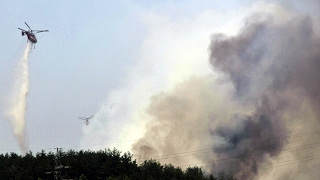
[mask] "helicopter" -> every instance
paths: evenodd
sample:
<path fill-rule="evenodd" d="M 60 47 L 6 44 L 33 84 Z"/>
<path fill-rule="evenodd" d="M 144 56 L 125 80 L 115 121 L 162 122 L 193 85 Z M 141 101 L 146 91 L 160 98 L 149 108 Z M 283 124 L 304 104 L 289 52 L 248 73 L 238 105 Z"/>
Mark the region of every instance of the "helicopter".
<path fill-rule="evenodd" d="M 89 121 L 92 117 L 93 118 L 94 115 L 90 115 L 92 116 L 85 118 L 87 117 L 83 117 L 79 116 L 79 119 L 84 120 L 85 120 L 86 125 L 90 124 L 89 123 Z"/>
<path fill-rule="evenodd" d="M 24 22 L 30 30 L 28 31 L 27 31 L 23 29 L 19 28 L 17 29 L 21 30 L 21 32 L 22 36 L 27 35 L 28 39 L 29 40 L 33 43 L 35 43 L 33 44 L 37 43 L 37 40 L 35 35 L 33 34 L 44 32 L 50 32 L 47 30 L 32 30 L 26 22 Z M 35 44 L 34 47 L 35 49 Z"/>

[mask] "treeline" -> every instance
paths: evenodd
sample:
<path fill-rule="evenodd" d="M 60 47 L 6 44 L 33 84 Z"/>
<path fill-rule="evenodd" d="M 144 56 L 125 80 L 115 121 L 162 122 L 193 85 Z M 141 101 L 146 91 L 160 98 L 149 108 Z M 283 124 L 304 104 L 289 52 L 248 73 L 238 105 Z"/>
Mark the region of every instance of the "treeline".
<path fill-rule="evenodd" d="M 65 152 L 60 150 L 55 153 L 51 152 L 47 153 L 44 150 L 34 155 L 30 152 L 23 156 L 18 155 L 15 153 L 0 154 L 0 180 L 42 180 L 63 179 L 86 180 L 217 180 L 219 179 L 211 175 L 207 175 L 198 167 L 190 167 L 185 170 L 183 170 L 170 164 L 162 165 L 157 160 L 145 160 L 142 164 L 138 165 L 129 152 L 122 154 L 119 150 L 115 149 L 111 150 L 110 149 L 103 151 L 88 151 L 81 150 L 77 152 L 72 150 Z M 218 178 L 221 179 L 235 179 L 231 177 L 226 178 Z"/>

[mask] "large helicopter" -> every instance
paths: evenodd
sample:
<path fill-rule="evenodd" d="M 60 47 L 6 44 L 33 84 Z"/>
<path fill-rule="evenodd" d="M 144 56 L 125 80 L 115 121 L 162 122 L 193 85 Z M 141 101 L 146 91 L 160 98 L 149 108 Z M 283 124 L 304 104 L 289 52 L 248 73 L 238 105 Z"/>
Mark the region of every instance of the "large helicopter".
<path fill-rule="evenodd" d="M 23 29 L 19 28 L 18 29 L 22 31 L 21 34 L 22 32 L 22 36 L 27 35 L 28 39 L 29 40 L 33 43 L 35 43 L 33 44 L 37 43 L 37 40 L 35 35 L 33 34 L 44 32 L 48 32 L 48 30 L 32 30 L 26 22 L 25 23 L 30 30 L 28 31 L 27 31 Z M 34 47 L 35 49 L 35 46 Z"/>

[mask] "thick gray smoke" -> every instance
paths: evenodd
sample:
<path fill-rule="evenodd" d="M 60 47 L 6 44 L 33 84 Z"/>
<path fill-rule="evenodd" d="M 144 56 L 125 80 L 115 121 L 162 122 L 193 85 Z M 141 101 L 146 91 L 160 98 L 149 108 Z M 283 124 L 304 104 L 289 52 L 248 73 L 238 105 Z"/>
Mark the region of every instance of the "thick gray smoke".
<path fill-rule="evenodd" d="M 238 35 L 234 37 L 228 37 L 221 34 L 214 35 L 211 45 L 211 57 L 210 61 L 216 71 L 220 71 L 225 76 L 226 80 L 230 80 L 235 88 L 234 100 L 248 106 L 260 101 L 263 103 L 255 107 L 256 113 L 252 116 L 247 117 L 240 121 L 244 123 L 241 129 L 219 128 L 212 133 L 227 139 L 233 148 L 227 151 L 221 151 L 215 152 L 231 158 L 237 158 L 237 161 L 230 166 L 223 168 L 232 171 L 241 179 L 251 179 L 257 172 L 259 165 L 261 165 L 267 155 L 272 156 L 278 155 L 283 147 L 286 139 L 279 137 L 286 137 L 286 130 L 284 124 L 291 122 L 286 122 L 281 118 L 291 110 L 300 106 L 292 101 L 300 96 L 310 101 L 314 112 L 319 112 L 320 84 L 320 42 L 313 32 L 313 27 L 312 20 L 306 16 L 297 16 L 288 21 L 278 24 L 275 21 L 273 16 L 261 15 L 256 15 L 247 19 L 246 25 Z M 270 139 L 271 143 L 260 143 Z M 296 97 L 291 96 L 299 91 Z M 246 146 L 241 144 L 246 142 Z M 255 155 L 257 151 L 260 155 Z"/>
<path fill-rule="evenodd" d="M 316 25 L 308 15 L 291 15 L 287 18 L 280 19 L 276 14 L 254 14 L 246 19 L 245 25 L 236 36 L 227 36 L 223 34 L 213 34 L 210 46 L 210 62 L 214 71 L 220 74 L 219 78 L 215 79 L 211 77 L 195 78 L 180 84 L 171 92 L 164 92 L 154 96 L 150 100 L 149 114 L 153 119 L 147 124 L 145 136 L 133 145 L 133 152 L 138 159 L 154 158 L 166 163 L 172 163 L 182 167 L 195 165 L 202 166 L 210 172 L 219 175 L 230 174 L 240 179 L 260 179 L 267 170 L 263 167 L 277 167 L 281 155 L 288 153 L 294 158 L 292 163 L 297 173 L 308 173 L 309 163 L 301 160 L 304 154 L 300 151 L 289 151 L 288 149 L 311 143 L 318 142 L 318 137 L 308 136 L 305 140 L 293 135 L 319 131 L 320 125 L 320 39 L 315 31 Z M 294 173 L 283 174 L 271 178 L 288 179 L 296 178 Z M 318 155 L 314 149 L 308 154 L 311 159 Z M 320 165 L 313 163 L 312 167 Z"/>
<path fill-rule="evenodd" d="M 26 121 L 25 123 L 26 118 L 27 100 L 27 96 L 29 89 L 29 68 L 28 63 L 29 55 L 31 48 L 31 43 L 29 42 L 25 48 L 22 57 L 21 57 L 15 70 L 14 78 L 13 87 L 12 91 L 7 103 L 7 109 L 5 114 L 11 122 L 13 132 L 17 140 L 22 153 L 24 154 L 28 152 L 28 147 L 26 131 Z"/>
<path fill-rule="evenodd" d="M 273 157 L 278 155 L 286 142 L 286 132 L 284 124 L 279 117 L 277 110 L 268 102 L 269 100 L 265 97 L 262 101 L 261 105 L 258 105 L 256 111 L 251 115 L 243 117 L 234 117 L 234 121 L 240 122 L 238 126 L 234 128 L 227 126 L 220 126 L 213 130 L 212 135 L 223 138 L 226 142 L 226 146 L 218 148 L 214 148 L 214 153 L 221 159 L 226 159 L 226 161 L 231 163 L 212 165 L 212 172 L 218 172 L 222 174 L 232 174 L 241 179 L 251 179 L 252 175 L 257 173 L 259 165 L 263 163 L 267 158 L 269 156 Z"/>

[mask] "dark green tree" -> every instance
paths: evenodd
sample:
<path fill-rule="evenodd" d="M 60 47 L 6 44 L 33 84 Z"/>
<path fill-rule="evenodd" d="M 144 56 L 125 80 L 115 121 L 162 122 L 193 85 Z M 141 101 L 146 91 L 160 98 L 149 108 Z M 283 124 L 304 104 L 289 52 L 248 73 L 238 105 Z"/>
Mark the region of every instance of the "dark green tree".
<path fill-rule="evenodd" d="M 151 180 L 156 179 L 164 179 L 163 167 L 158 161 L 151 159 L 150 160 L 146 160 L 142 163 L 140 167 L 141 171 L 141 179 L 147 179 Z"/>
<path fill-rule="evenodd" d="M 204 175 L 204 172 L 200 169 L 202 168 L 196 167 L 188 167 L 186 170 L 185 174 L 186 178 L 186 180 L 204 180 L 206 179 Z"/>
<path fill-rule="evenodd" d="M 0 154 L 0 180 L 48 180 L 52 180 L 55 174 L 59 171 L 59 177 L 66 179 L 75 179 L 116 180 L 189 180 L 217 180 L 217 178 L 212 175 L 207 175 L 198 167 L 189 167 L 184 171 L 179 167 L 175 167 L 171 164 L 162 165 L 155 159 L 145 160 L 142 164 L 138 165 L 130 152 L 123 153 L 116 149 L 107 149 L 103 151 L 80 150 L 80 151 L 69 150 L 65 152 L 61 150 L 55 153 L 51 152 L 47 153 L 43 150 L 35 154 L 29 152 L 22 156 L 12 153 Z M 236 180 L 232 177 L 224 176 L 223 180 Z"/>

